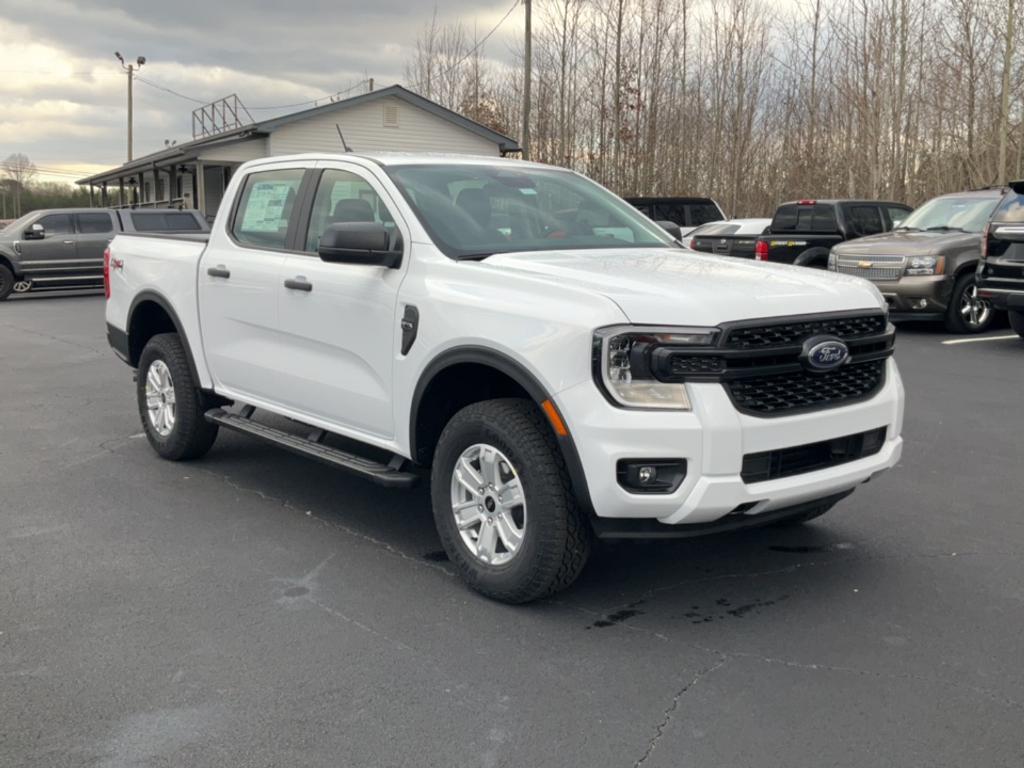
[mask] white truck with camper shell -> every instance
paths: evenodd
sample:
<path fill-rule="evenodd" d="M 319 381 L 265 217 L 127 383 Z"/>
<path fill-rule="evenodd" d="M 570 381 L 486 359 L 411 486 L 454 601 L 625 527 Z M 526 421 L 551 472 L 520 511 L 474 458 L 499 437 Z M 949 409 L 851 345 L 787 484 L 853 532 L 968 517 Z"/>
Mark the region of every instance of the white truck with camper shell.
<path fill-rule="evenodd" d="M 904 396 L 884 300 L 869 282 L 849 276 L 693 253 L 618 197 L 577 173 L 537 163 L 460 156 L 345 154 L 268 158 L 247 163 L 234 175 L 209 236 L 117 236 L 106 253 L 107 333 L 112 346 L 137 372 L 137 403 L 147 438 L 158 454 L 170 460 L 196 459 L 210 449 L 220 427 L 237 430 L 395 488 L 429 477 L 434 518 L 444 548 L 461 576 L 481 593 L 510 603 L 538 599 L 570 584 L 584 566 L 594 537 L 686 536 L 813 518 L 900 459 Z"/>

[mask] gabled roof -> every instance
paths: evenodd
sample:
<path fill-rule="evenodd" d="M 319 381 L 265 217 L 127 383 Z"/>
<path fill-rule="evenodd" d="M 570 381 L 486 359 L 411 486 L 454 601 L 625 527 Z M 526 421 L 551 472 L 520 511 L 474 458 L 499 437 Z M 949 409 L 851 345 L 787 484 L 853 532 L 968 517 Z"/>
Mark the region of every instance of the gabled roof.
<path fill-rule="evenodd" d="M 190 159 L 200 150 L 226 143 L 233 143 L 255 137 L 267 135 L 282 126 L 305 119 L 334 113 L 355 106 L 387 98 L 396 98 L 436 116 L 496 144 L 502 154 L 522 151 L 517 141 L 438 104 L 396 84 L 385 88 L 305 110 L 261 121 L 222 133 L 175 145 L 133 160 L 120 166 L 79 180 L 77 184 L 88 184 L 149 169 L 154 165 Z"/>

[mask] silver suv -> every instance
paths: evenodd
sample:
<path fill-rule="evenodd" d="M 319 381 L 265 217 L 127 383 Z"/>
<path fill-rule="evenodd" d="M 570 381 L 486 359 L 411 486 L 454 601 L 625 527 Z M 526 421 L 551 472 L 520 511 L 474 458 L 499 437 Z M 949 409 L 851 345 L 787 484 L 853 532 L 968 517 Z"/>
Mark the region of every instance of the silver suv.
<path fill-rule="evenodd" d="M 11 223 L 0 232 L 0 302 L 13 293 L 24 293 L 34 289 L 98 287 L 102 284 L 103 252 L 114 236 L 122 232 L 147 233 L 199 233 L 208 231 L 208 224 L 197 211 L 170 209 L 121 209 L 67 208 L 34 211 Z"/>

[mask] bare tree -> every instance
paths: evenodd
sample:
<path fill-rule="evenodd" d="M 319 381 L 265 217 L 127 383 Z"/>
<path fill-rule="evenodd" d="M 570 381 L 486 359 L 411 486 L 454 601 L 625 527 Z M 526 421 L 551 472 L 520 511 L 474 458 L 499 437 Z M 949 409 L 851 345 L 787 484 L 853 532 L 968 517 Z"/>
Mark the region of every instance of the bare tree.
<path fill-rule="evenodd" d="M 26 187 L 37 175 L 37 169 L 27 156 L 21 153 L 13 153 L 7 157 L 0 169 L 4 177 L 8 180 L 13 193 L 14 213 L 15 218 L 20 217 L 22 213 L 21 206 L 22 194 Z"/>

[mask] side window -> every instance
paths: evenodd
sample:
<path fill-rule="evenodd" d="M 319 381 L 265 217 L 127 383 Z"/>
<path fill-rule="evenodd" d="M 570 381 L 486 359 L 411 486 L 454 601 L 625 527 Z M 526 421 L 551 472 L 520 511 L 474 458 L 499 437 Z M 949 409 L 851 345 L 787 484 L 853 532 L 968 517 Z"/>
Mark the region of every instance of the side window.
<path fill-rule="evenodd" d="M 885 230 L 879 209 L 875 206 L 859 205 L 854 205 L 849 207 L 847 211 L 853 233 L 859 236 L 863 236 L 881 233 Z"/>
<path fill-rule="evenodd" d="M 391 242 L 396 243 L 397 224 L 383 202 L 368 182 L 357 174 L 342 170 L 328 169 L 323 172 L 315 196 L 306 238 L 305 251 L 317 252 L 321 235 L 328 225 L 336 223 L 367 222 L 382 224 L 392 233 Z"/>
<path fill-rule="evenodd" d="M 131 218 L 134 229 L 139 232 L 151 232 L 172 231 L 176 232 L 191 231 L 199 231 L 201 227 L 195 217 L 189 213 L 178 213 L 132 212 Z"/>
<path fill-rule="evenodd" d="M 688 205 L 691 225 L 699 225 L 715 221 L 721 221 L 722 217 L 721 213 L 715 205 L 708 203 Z"/>
<path fill-rule="evenodd" d="M 286 245 L 289 221 L 295 204 L 298 190 L 304 173 L 304 169 L 283 169 L 251 173 L 246 178 L 232 226 L 232 234 L 239 243 L 259 248 L 283 249 Z"/>
<path fill-rule="evenodd" d="M 106 213 L 82 213 L 76 215 L 77 225 L 77 229 L 80 234 L 103 234 L 113 232 L 113 227 L 110 215 Z"/>
<path fill-rule="evenodd" d="M 73 230 L 72 218 L 70 214 L 49 214 L 34 222 L 43 226 L 47 236 L 71 234 Z"/>

